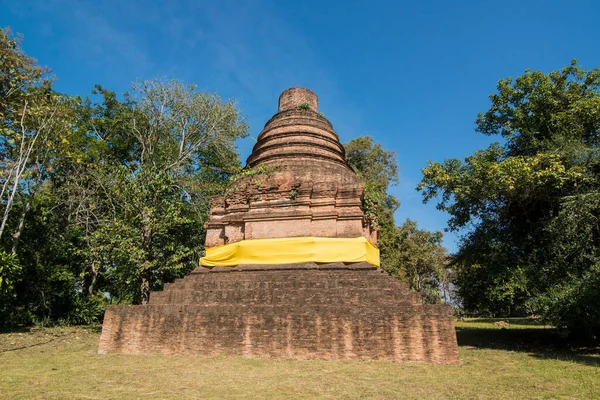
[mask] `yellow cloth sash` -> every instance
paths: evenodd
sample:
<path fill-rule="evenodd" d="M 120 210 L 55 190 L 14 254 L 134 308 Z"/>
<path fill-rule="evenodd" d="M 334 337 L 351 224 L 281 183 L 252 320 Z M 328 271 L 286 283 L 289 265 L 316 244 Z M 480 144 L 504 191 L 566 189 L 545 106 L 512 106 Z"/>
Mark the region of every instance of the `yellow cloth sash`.
<path fill-rule="evenodd" d="M 332 262 L 357 262 L 366 261 L 373 265 L 380 266 L 380 260 L 379 249 L 368 241 L 365 237 L 347 238 L 299 237 L 295 238 L 282 238 L 247 240 L 225 245 L 206 248 L 206 256 L 201 258 L 200 262 L 202 266 L 212 267 L 219 266 L 234 266 L 242 264 L 287 264 L 307 262 L 327 263 Z"/>

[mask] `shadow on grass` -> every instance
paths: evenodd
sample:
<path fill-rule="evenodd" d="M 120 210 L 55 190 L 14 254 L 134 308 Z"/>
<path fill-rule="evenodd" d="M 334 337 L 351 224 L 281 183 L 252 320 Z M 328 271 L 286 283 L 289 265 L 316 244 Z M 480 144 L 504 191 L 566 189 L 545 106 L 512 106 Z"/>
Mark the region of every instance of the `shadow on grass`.
<path fill-rule="evenodd" d="M 72 326 L 57 325 L 48 327 L 24 326 L 0 329 L 0 354 L 15 351 L 46 345 L 59 339 L 69 338 L 69 336 L 76 335 L 78 331 L 86 331 L 92 334 L 98 335 L 101 331 L 102 325 Z M 29 341 L 31 343 L 25 343 L 12 347 L 16 343 L 10 343 L 6 336 L 10 337 L 11 334 L 25 335 L 21 338 L 25 338 L 25 342 Z"/>
<path fill-rule="evenodd" d="M 92 325 L 86 326 L 86 330 L 87 329 L 91 332 L 99 334 L 102 332 L 102 325 L 100 324 L 96 325 Z"/>
<path fill-rule="evenodd" d="M 102 329 L 102 324 L 78 325 L 63 325 L 58 324 L 54 325 L 50 325 L 41 327 L 33 325 L 27 326 L 5 327 L 0 327 L 0 334 L 23 333 L 31 333 L 40 332 L 49 329 L 79 329 L 86 330 L 93 333 L 101 333 Z"/>
<path fill-rule="evenodd" d="M 52 339 L 45 341 L 18 347 L 5 349 L 0 349 L 0 354 L 2 353 L 20 350 L 39 346 L 47 344 L 52 342 L 56 339 Z"/>
<path fill-rule="evenodd" d="M 532 326 L 543 327 L 544 323 L 539 319 L 523 317 L 513 317 L 509 318 L 471 318 L 467 319 L 467 322 L 473 324 L 488 324 L 488 325 L 496 323 L 499 321 L 505 321 L 513 325 Z"/>
<path fill-rule="evenodd" d="M 497 329 L 470 327 L 456 327 L 458 346 L 469 346 L 477 348 L 523 352 L 527 353 L 534 357 L 542 359 L 555 359 L 575 362 L 600 368 L 600 348 L 596 347 L 589 348 L 574 345 L 561 336 L 556 328 L 539 328 L 515 329 L 507 328 Z M 487 324 L 496 320 L 489 319 Z"/>
<path fill-rule="evenodd" d="M 30 333 L 33 328 L 30 326 L 19 326 L 17 327 L 9 327 L 11 328 L 5 327 L 1 327 L 0 330 L 0 334 L 19 333 Z"/>

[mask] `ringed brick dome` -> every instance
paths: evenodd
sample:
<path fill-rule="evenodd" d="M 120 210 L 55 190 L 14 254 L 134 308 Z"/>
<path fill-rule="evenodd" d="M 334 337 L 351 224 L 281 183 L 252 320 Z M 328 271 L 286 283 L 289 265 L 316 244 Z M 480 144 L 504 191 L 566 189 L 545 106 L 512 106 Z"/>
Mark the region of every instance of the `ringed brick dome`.
<path fill-rule="evenodd" d="M 331 123 L 322 115 L 318 113 L 318 97 L 312 90 L 295 87 L 286 90 L 280 95 L 278 111 L 266 124 L 259 136 L 251 154 L 247 161 L 247 166 L 252 168 L 262 164 L 286 164 L 293 161 L 302 160 L 304 164 L 311 161 L 336 165 L 350 169 L 345 159 L 345 152 Z"/>

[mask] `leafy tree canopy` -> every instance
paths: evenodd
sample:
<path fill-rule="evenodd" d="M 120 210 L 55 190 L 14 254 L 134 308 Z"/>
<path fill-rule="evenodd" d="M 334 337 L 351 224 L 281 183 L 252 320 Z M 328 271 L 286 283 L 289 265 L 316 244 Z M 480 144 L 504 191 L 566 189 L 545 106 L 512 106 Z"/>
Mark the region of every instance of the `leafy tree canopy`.
<path fill-rule="evenodd" d="M 466 231 L 456 258 L 458 288 L 466 308 L 471 311 L 501 314 L 526 312 L 543 316 L 573 333 L 596 338 L 600 336 L 600 291 L 597 286 L 599 259 L 599 218 L 600 157 L 598 137 L 600 130 L 600 68 L 586 71 L 574 61 L 568 67 L 547 74 L 528 70 L 517 79 L 506 78 L 498 82 L 497 93 L 490 95 L 492 105 L 487 112 L 479 114 L 476 123 L 478 131 L 487 135 L 500 135 L 504 140 L 503 144 L 494 143 L 484 150 L 478 151 L 464 160 L 449 159 L 441 163 L 431 162 L 423 170 L 423 179 L 418 188 L 423 194 L 425 202 L 437 200 L 437 207 L 450 214 L 449 229 Z"/>
<path fill-rule="evenodd" d="M 399 201 L 387 192 L 389 187 L 398 182 L 398 170 L 395 153 L 385 149 L 368 135 L 354 139 L 344 145 L 348 160 L 358 175 L 365 182 L 364 208 L 368 218 L 373 219 L 380 229 L 378 244 L 381 255 L 381 267 L 393 276 L 409 284 L 412 289 L 420 291 L 425 301 L 431 303 L 440 302 L 442 291 L 447 290 L 445 269 L 447 262 L 446 250 L 441 245 L 442 233 L 419 229 L 415 221 L 407 220 L 400 226 L 395 225 L 394 212 L 399 206 Z"/>

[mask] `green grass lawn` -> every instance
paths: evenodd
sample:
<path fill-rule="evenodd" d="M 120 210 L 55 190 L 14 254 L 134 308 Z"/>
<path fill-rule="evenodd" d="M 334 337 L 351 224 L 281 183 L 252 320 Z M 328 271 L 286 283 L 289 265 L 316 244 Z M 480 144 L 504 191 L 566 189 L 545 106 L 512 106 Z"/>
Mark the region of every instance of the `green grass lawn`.
<path fill-rule="evenodd" d="M 46 328 L 0 334 L 0 399 L 159 399 L 254 398 L 297 399 L 308 398 L 363 398 L 374 399 L 405 398 L 426 399 L 449 398 L 469 399 L 486 398 L 500 399 L 549 398 L 589 399 L 600 398 L 600 355 L 598 349 L 574 350 L 568 348 L 550 327 L 537 326 L 532 320 L 514 319 L 504 328 L 494 325 L 494 320 L 474 319 L 456 323 L 462 364 L 457 366 L 440 366 L 415 363 L 397 364 L 386 362 L 265 360 L 236 357 L 170 356 L 148 355 L 97 355 L 99 328 Z"/>

